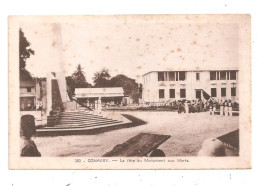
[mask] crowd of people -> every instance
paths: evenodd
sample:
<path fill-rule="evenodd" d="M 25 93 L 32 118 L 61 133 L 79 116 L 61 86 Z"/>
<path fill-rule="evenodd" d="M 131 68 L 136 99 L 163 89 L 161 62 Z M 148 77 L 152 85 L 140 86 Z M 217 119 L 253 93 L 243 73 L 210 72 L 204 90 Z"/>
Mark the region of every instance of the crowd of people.
<path fill-rule="evenodd" d="M 43 102 L 41 101 L 37 101 L 35 105 L 34 105 L 33 101 L 29 102 L 29 100 L 27 103 L 23 102 L 20 104 L 20 110 L 23 111 L 29 111 L 42 110 L 43 108 Z"/>
<path fill-rule="evenodd" d="M 236 110 L 236 112 L 239 108 L 239 104 L 237 102 L 229 100 L 224 100 L 217 101 L 211 98 L 212 99 L 206 100 L 184 100 L 180 100 L 172 102 L 172 106 L 177 106 L 178 112 L 179 113 L 183 113 L 181 112 L 188 113 L 203 112 L 208 111 L 212 114 L 218 110 L 219 108 L 220 115 L 223 115 L 227 113 L 230 115 L 230 112 Z"/>

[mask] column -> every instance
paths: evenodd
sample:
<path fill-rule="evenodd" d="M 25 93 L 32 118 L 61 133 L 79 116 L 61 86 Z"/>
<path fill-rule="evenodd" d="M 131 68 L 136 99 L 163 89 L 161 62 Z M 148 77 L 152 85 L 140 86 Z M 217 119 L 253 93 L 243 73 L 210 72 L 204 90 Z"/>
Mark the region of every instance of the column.
<path fill-rule="evenodd" d="M 101 114 L 102 105 L 101 101 L 101 97 L 98 97 L 97 106 L 98 113 Z"/>

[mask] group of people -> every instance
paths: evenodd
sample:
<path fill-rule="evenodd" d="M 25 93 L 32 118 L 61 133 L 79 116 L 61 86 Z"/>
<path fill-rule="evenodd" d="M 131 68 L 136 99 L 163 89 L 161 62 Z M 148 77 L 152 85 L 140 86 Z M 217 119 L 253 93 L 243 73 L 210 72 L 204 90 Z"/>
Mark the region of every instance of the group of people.
<path fill-rule="evenodd" d="M 43 105 L 42 101 L 40 101 L 38 102 L 37 100 L 36 105 L 36 109 L 38 110 L 42 110 L 43 109 Z"/>
<path fill-rule="evenodd" d="M 208 106 L 207 102 L 203 102 L 202 100 L 191 100 L 193 101 L 185 100 L 177 100 L 179 101 L 175 101 L 175 105 L 176 104 L 178 109 L 178 113 L 183 113 L 181 112 L 188 113 L 192 113 L 205 111 L 207 108 L 207 104 Z"/>
<path fill-rule="evenodd" d="M 178 113 L 182 113 L 182 112 L 186 113 L 190 113 L 201 112 L 210 111 L 210 114 L 214 114 L 218 108 L 220 111 L 220 115 L 232 115 L 232 111 L 234 110 L 238 110 L 239 106 L 237 102 L 229 100 L 225 100 L 215 101 L 214 99 L 204 100 L 205 101 L 198 99 L 200 100 L 182 100 L 174 101 L 174 103 L 173 104 L 177 106 L 178 112 Z"/>
<path fill-rule="evenodd" d="M 41 110 L 43 109 L 43 105 L 42 101 L 37 101 L 35 106 L 33 103 L 33 102 L 28 101 L 26 105 L 26 103 L 21 103 L 20 108 L 21 111 L 29 111 L 37 109 L 35 110 Z"/>
<path fill-rule="evenodd" d="M 209 112 L 210 110 L 210 115 L 214 114 L 217 110 L 218 108 L 219 110 L 220 115 L 231 116 L 232 116 L 232 112 L 234 111 L 238 111 L 239 107 L 239 104 L 237 102 L 233 101 L 233 102 L 230 100 L 220 100 L 220 102 L 212 102 L 210 105 Z"/>

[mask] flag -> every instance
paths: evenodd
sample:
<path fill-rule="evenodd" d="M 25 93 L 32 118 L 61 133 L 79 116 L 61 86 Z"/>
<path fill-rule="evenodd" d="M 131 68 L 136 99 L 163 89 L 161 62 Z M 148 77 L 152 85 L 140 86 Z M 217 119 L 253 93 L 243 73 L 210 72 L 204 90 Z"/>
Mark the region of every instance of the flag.
<path fill-rule="evenodd" d="M 210 95 L 206 93 L 203 89 L 201 89 L 203 93 L 203 97 L 207 100 L 211 99 L 210 98 Z"/>

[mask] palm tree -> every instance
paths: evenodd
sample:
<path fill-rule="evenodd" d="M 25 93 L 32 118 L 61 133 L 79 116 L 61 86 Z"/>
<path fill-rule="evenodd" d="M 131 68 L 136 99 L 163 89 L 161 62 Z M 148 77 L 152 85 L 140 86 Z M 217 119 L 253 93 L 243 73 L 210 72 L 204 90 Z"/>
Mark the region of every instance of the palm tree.
<path fill-rule="evenodd" d="M 84 73 L 83 69 L 80 64 L 78 64 L 77 69 L 72 75 L 72 77 L 75 83 L 75 88 L 85 88 L 91 86 L 91 85 L 87 83 L 85 75 L 85 71 Z"/>

